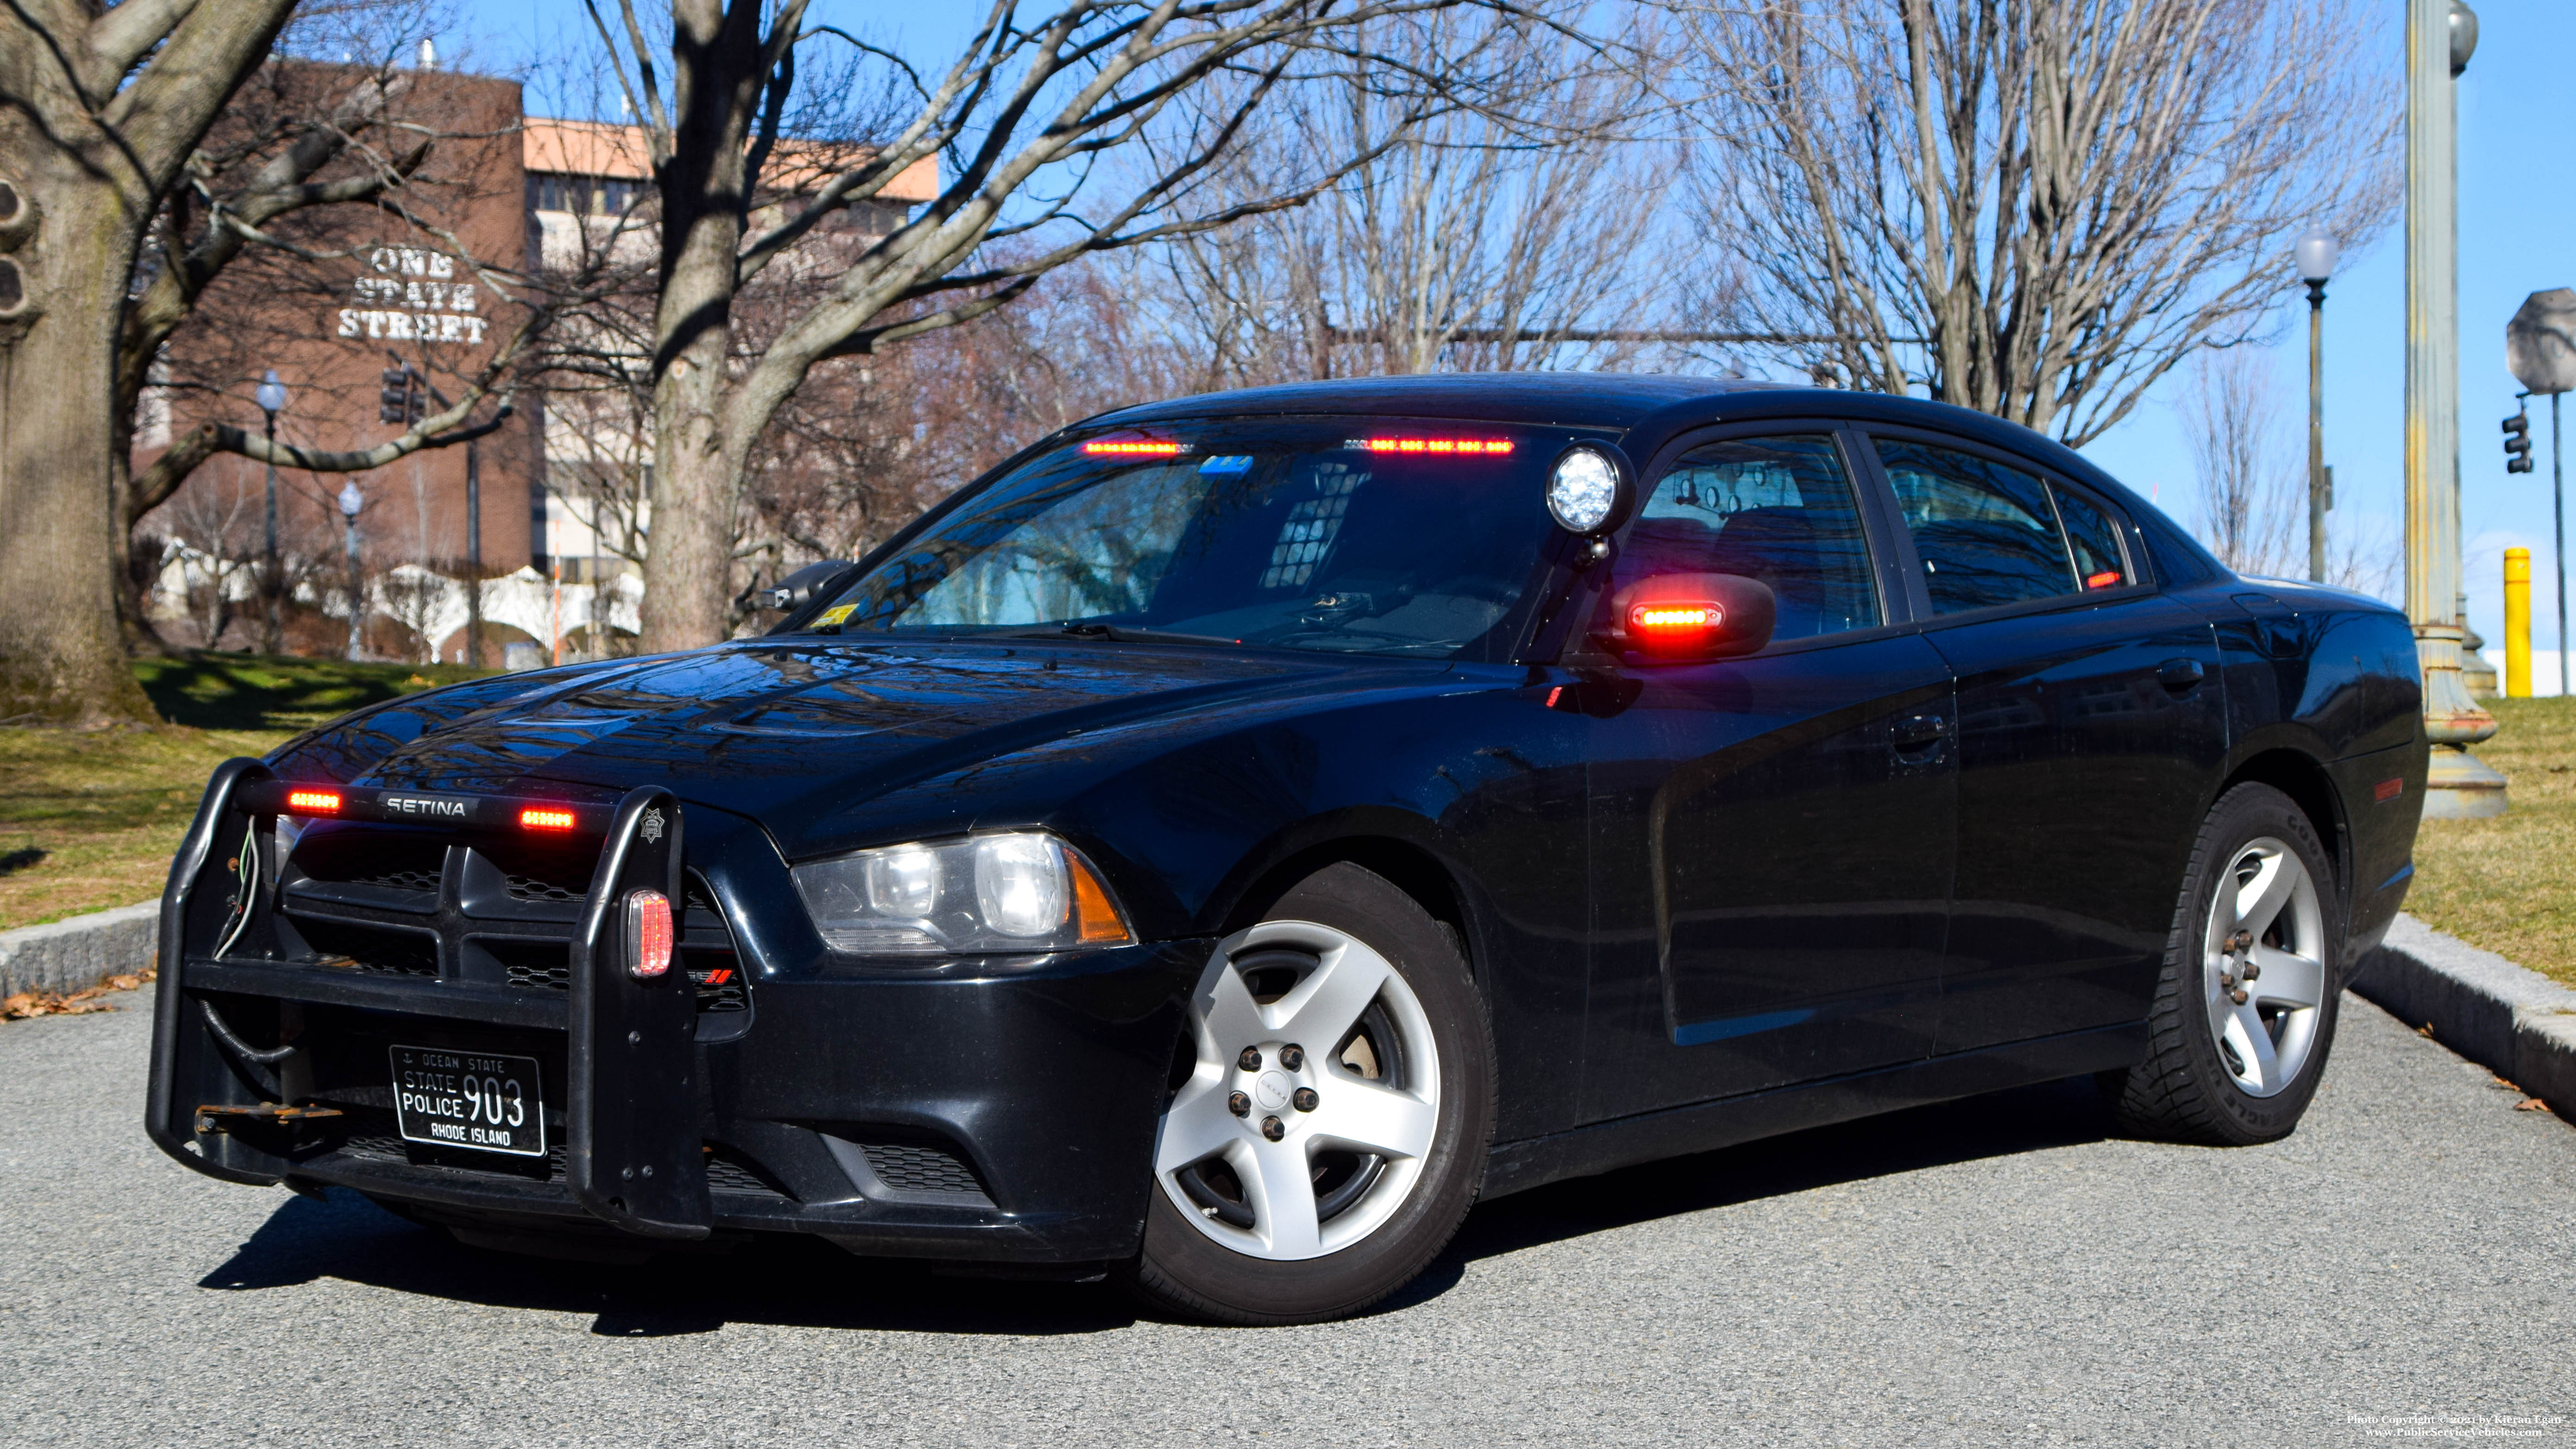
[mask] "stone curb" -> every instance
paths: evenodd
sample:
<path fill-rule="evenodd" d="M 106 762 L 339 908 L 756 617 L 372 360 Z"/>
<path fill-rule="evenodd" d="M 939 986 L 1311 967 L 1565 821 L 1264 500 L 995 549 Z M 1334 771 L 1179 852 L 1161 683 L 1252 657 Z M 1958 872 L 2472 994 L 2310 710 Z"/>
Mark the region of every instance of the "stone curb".
<path fill-rule="evenodd" d="M 0 932 L 0 997 L 31 991 L 67 993 L 88 989 L 117 974 L 141 971 L 150 964 L 155 952 L 160 904 L 157 900 L 96 912 L 53 923 Z"/>
<path fill-rule="evenodd" d="M 2385 943 L 2363 960 L 2350 988 L 2413 1027 L 2431 1026 L 2433 1039 L 2562 1110 L 2576 1109 L 2576 993 L 2499 955 L 2473 947 L 2401 912 L 2390 929 Z"/>

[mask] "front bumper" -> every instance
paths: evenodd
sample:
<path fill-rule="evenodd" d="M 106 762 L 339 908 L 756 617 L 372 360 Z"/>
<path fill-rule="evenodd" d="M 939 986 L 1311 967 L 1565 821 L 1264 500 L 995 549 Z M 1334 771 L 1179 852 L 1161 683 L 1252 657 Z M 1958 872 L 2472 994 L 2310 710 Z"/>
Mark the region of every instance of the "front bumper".
<path fill-rule="evenodd" d="M 625 1046 L 646 1036 L 586 987 L 577 955 L 572 988 L 542 989 L 457 968 L 410 975 L 316 964 L 250 932 L 217 954 L 241 873 L 216 845 L 264 827 L 219 777 L 175 866 L 163 913 L 160 994 L 147 1125 L 158 1145 L 190 1168 L 235 1182 L 346 1186 L 433 1221 L 684 1236 L 752 1231 L 814 1232 L 861 1253 L 1037 1263 L 1102 1262 L 1136 1252 L 1148 1201 L 1154 1128 L 1184 1024 L 1183 1002 L 1213 943 L 1181 940 L 1019 961 L 954 961 L 929 972 L 783 971 L 745 951 L 752 1010 L 694 1016 L 665 1053 Z M 390 1047 L 445 1047 L 536 1058 L 542 1082 L 548 1158 L 518 1159 L 404 1142 L 394 1125 Z M 604 1189 L 646 1163 L 704 1190 L 652 1223 L 602 1207 Z M 324 1109 L 282 1122 L 200 1111 L 268 1103 Z M 764 932 L 736 929 L 747 948 Z"/>

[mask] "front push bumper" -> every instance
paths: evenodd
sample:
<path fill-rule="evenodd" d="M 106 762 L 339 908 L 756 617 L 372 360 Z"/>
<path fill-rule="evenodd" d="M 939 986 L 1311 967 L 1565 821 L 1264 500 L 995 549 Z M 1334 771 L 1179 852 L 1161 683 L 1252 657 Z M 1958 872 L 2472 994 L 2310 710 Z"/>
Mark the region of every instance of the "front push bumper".
<path fill-rule="evenodd" d="M 639 881 L 680 891 L 677 823 L 658 852 L 636 833 L 644 809 L 677 810 L 661 792 L 635 791 L 611 827 L 572 947 L 569 989 L 538 991 L 462 979 L 372 973 L 296 958 L 294 930 L 268 931 L 269 891 L 240 862 L 274 835 L 261 766 L 240 760 L 219 771 L 175 864 L 165 901 L 147 1132 L 189 1168 L 236 1183 L 345 1186 L 427 1220 L 508 1231 L 547 1226 L 649 1242 L 768 1230 L 818 1234 L 860 1253 L 1037 1264 L 1104 1262 L 1136 1252 L 1149 1199 L 1154 1129 L 1185 1023 L 1183 1003 L 1213 944 L 1199 939 L 1121 947 L 1019 963 L 955 962 L 924 973 L 754 974 L 756 1010 L 717 1024 L 689 1012 L 685 983 L 658 996 L 626 979 L 610 902 Z M 389 1050 L 398 1044 L 534 1057 L 541 1077 L 547 1156 L 521 1159 L 405 1142 L 396 1130 Z"/>

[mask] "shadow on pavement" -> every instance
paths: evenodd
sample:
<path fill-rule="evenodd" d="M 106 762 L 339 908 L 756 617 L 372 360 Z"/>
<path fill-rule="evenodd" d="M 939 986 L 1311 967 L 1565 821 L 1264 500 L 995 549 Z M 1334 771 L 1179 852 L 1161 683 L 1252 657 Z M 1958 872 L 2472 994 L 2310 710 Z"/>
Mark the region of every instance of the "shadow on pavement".
<path fill-rule="evenodd" d="M 202 1288 L 250 1292 L 333 1278 L 429 1297 L 502 1307 L 595 1314 L 592 1332 L 608 1337 L 656 1337 L 711 1332 L 729 1323 L 942 1333 L 1033 1335 L 1095 1332 L 1127 1326 L 1134 1318 L 1121 1296 L 1100 1285 L 938 1277 L 916 1262 L 856 1258 L 820 1241 L 790 1237 L 718 1251 L 667 1253 L 637 1265 L 561 1261 L 463 1247 L 441 1232 L 403 1220 L 347 1190 L 333 1189 L 327 1203 L 291 1197 L 224 1263 L 199 1281 Z"/>
<path fill-rule="evenodd" d="M 1888 1114 L 1554 1184 L 1479 1205 L 1439 1261 L 1372 1312 L 1394 1312 L 1437 1297 L 1460 1280 L 1468 1263 L 1638 1223 L 1934 1167 L 2099 1141 L 2117 1134 L 2109 1106 L 2089 1078 L 2074 1078 Z"/>
<path fill-rule="evenodd" d="M 647 1338 L 710 1332 L 730 1323 L 941 1333 L 1027 1335 L 1090 1333 L 1130 1326 L 1136 1317 L 1122 1295 L 1108 1285 L 947 1278 L 909 1260 L 857 1259 L 815 1239 L 787 1238 L 720 1251 L 667 1254 L 634 1266 L 548 1260 L 466 1248 L 441 1232 L 409 1223 L 342 1189 L 326 1203 L 293 1197 L 199 1287 L 250 1292 L 334 1278 L 420 1295 L 486 1305 L 595 1314 L 594 1334 Z M 1481 1205 L 1432 1268 L 1370 1313 L 1397 1312 L 1439 1297 L 1460 1281 L 1469 1262 L 1657 1219 L 1939 1166 L 2102 1140 L 2115 1131 L 2107 1107 L 2088 1079 L 2074 1079 L 1902 1112 L 1557 1184 Z"/>

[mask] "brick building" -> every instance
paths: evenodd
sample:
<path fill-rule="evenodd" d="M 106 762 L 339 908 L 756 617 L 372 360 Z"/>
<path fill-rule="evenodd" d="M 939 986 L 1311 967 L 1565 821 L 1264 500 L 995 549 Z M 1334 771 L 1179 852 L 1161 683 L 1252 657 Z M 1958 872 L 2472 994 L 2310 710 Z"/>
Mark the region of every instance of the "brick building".
<path fill-rule="evenodd" d="M 406 199 L 417 220 L 348 206 L 313 214 L 294 251 L 256 249 L 218 279 L 173 343 L 137 416 L 135 464 L 147 464 L 175 434 L 209 418 L 258 426 L 252 387 L 272 367 L 289 392 L 276 421 L 279 440 L 330 451 L 371 447 L 405 430 L 382 416 L 385 373 L 408 368 L 429 412 L 477 373 L 525 318 L 477 267 L 562 268 L 650 192 L 643 138 L 634 127 L 526 116 L 518 81 L 426 69 L 401 73 L 394 109 L 405 126 L 435 139 Z M 278 473 L 282 548 L 307 561 L 295 596 L 346 625 L 342 520 L 332 500 L 352 481 L 364 501 L 358 524 L 374 652 L 459 654 L 465 615 L 461 588 L 440 588 L 481 559 L 490 642 L 522 644 L 514 663 L 563 652 L 600 652 L 607 632 L 631 630 L 636 586 L 580 509 L 549 488 L 549 479 L 607 456 L 650 462 L 630 415 L 615 421 L 523 393 L 512 419 L 476 446 L 428 450 L 360 474 Z M 207 589 L 245 597 L 253 586 L 238 565 L 256 552 L 261 468 L 229 454 L 210 461 L 145 526 L 185 546 L 164 571 L 157 612 L 189 642 L 240 648 L 237 629 L 203 641 Z M 881 199 L 854 206 L 842 226 L 880 235 L 935 192 L 935 171 L 927 162 L 903 174 Z M 318 108 L 362 71 L 293 61 L 263 80 L 269 97 L 309 95 Z M 841 154 L 820 148 L 782 146 L 770 169 L 793 191 L 800 169 L 820 177 Z M 654 237 L 630 226 L 618 250 L 649 259 Z"/>

